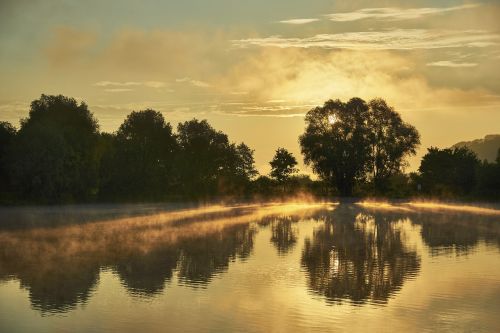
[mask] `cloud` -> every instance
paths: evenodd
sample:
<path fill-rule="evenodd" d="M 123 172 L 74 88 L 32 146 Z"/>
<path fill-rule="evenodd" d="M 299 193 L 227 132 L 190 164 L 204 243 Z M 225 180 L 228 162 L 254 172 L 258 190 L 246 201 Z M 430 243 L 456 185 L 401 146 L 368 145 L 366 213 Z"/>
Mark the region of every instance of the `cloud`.
<path fill-rule="evenodd" d="M 279 23 L 290 24 L 295 25 L 299 25 L 306 24 L 319 21 L 319 19 L 315 18 L 304 18 L 302 19 L 292 19 L 279 21 Z"/>
<path fill-rule="evenodd" d="M 441 14 L 447 12 L 473 8 L 478 7 L 480 4 L 465 4 L 460 6 L 448 7 L 443 7 L 413 8 L 409 9 L 395 8 L 366 8 L 351 12 L 330 14 L 326 15 L 331 21 L 342 22 L 347 22 L 368 19 L 388 20 L 392 21 L 414 19 L 420 18 L 431 15 Z"/>
<path fill-rule="evenodd" d="M 128 92 L 133 90 L 134 89 L 126 88 L 111 88 L 103 90 L 106 92 L 113 92 L 111 93 L 118 92 Z"/>
<path fill-rule="evenodd" d="M 192 79 L 188 77 L 183 77 L 185 78 L 180 78 L 176 79 L 176 82 L 181 83 L 188 83 L 196 87 L 203 88 L 207 88 L 212 86 L 210 84 L 203 81 L 197 80 Z"/>
<path fill-rule="evenodd" d="M 445 67 L 474 67 L 478 65 L 477 63 L 456 62 L 452 61 L 438 61 L 436 62 L 429 63 L 425 64 L 428 66 Z"/>
<path fill-rule="evenodd" d="M 62 26 L 63 27 L 58 27 L 53 30 L 53 34 L 45 51 L 48 60 L 51 65 L 56 66 L 67 65 L 81 59 L 84 55 L 88 54 L 89 50 L 96 41 L 96 35 L 91 32 L 78 30 L 72 27 Z"/>
<path fill-rule="evenodd" d="M 232 69 L 224 78 L 216 82 L 217 86 L 236 91 L 247 91 L 248 95 L 238 97 L 238 102 L 254 103 L 252 110 L 246 105 L 232 105 L 221 110 L 233 114 L 241 114 L 256 113 L 274 115 L 289 113 L 298 114 L 307 112 L 313 105 L 322 105 L 325 100 L 332 98 L 348 99 L 356 96 L 366 99 L 384 97 L 388 102 L 401 110 L 418 110 L 432 108 L 443 111 L 448 108 L 490 106 L 500 104 L 500 97 L 487 89 L 475 88 L 463 88 L 435 85 L 425 77 L 418 62 L 421 58 L 405 53 L 404 55 L 386 50 L 335 50 L 292 48 L 261 48 L 259 53 L 254 53 Z M 295 106 L 292 111 L 283 109 Z"/>
<path fill-rule="evenodd" d="M 326 49 L 391 50 L 431 49 L 446 48 L 469 47 L 484 47 L 497 45 L 500 39 L 500 35 L 481 30 L 439 30 L 417 29 L 393 29 L 395 30 L 381 31 L 348 32 L 332 34 L 318 34 L 312 37 L 300 38 L 287 38 L 279 36 L 273 36 L 261 38 L 253 38 L 233 40 L 233 45 L 241 47 L 257 46 L 266 47 L 293 48 L 321 48 Z"/>
<path fill-rule="evenodd" d="M 119 87 L 141 86 L 143 86 L 151 88 L 162 88 L 166 86 L 167 85 L 163 82 L 159 81 L 141 81 L 143 82 L 135 81 L 117 82 L 115 81 L 101 81 L 94 83 L 95 86 L 104 87 L 112 86 Z"/>

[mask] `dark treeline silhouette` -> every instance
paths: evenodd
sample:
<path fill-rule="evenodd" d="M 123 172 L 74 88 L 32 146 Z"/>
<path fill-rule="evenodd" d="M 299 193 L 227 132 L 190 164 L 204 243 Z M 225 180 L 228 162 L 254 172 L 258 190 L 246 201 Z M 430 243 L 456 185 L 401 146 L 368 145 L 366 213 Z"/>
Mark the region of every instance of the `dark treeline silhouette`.
<path fill-rule="evenodd" d="M 68 97 L 43 95 L 31 103 L 29 116 L 21 121 L 19 130 L 7 122 L 0 122 L 0 203 L 40 203 L 170 201 L 181 200 L 211 200 L 228 196 L 240 198 L 288 196 L 300 193 L 307 193 L 322 197 L 342 196 L 401 197 L 475 198 L 500 199 L 500 155 L 495 162 L 481 161 L 468 148 L 439 149 L 430 147 L 417 173 L 405 174 L 406 158 L 415 153 L 420 141 L 417 130 L 402 120 L 399 114 L 382 99 L 376 99 L 366 102 L 359 98 L 353 98 L 345 103 L 338 100 L 328 100 L 323 106 L 312 109 L 306 114 L 306 128 L 299 140 L 305 163 L 310 165 L 319 179 L 313 181 L 309 176 L 297 174 L 297 159 L 284 148 L 278 148 L 270 164 L 272 170 L 269 175 L 258 175 L 254 163 L 253 150 L 245 144 L 232 143 L 226 134 L 213 128 L 207 121 L 194 119 L 179 123 L 175 131 L 160 113 L 150 109 L 130 113 L 114 134 L 100 132 L 98 123 L 86 105 Z"/>
<path fill-rule="evenodd" d="M 211 127 L 207 121 L 194 119 L 179 124 L 176 134 L 160 113 L 153 110 L 136 111 L 129 114 L 115 134 L 100 133 L 97 121 L 84 103 L 79 104 L 71 97 L 42 95 L 40 99 L 33 101 L 28 118 L 22 120 L 18 131 L 8 123 L 0 123 L 0 150 L 2 190 L 3 200 L 50 203 L 59 202 L 118 201 L 157 201 L 181 198 L 208 198 L 221 195 L 250 195 L 252 178 L 257 174 L 254 165 L 253 150 L 243 143 L 239 144 L 231 143 L 226 134 Z"/>

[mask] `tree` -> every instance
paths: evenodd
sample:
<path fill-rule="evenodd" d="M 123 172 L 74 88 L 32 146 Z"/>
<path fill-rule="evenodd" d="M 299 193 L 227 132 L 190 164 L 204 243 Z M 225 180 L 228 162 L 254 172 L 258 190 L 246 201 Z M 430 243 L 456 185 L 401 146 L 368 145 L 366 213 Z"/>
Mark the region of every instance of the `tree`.
<path fill-rule="evenodd" d="M 51 202 L 60 201 L 87 200 L 97 193 L 97 182 L 98 158 L 95 148 L 99 136 L 97 122 L 85 103 L 78 104 L 75 99 L 62 96 L 41 95 L 40 99 L 32 101 L 28 118 L 22 120 L 20 129 L 13 142 L 9 166 L 14 186 L 22 197 L 26 199 Z"/>
<path fill-rule="evenodd" d="M 370 159 L 371 137 L 368 125 L 370 119 L 368 106 L 361 98 L 353 98 L 345 104 L 339 100 L 329 100 L 321 107 L 316 107 L 308 112 L 305 119 L 306 123 L 305 133 L 299 139 L 305 163 L 312 166 L 314 172 L 326 181 L 339 190 L 341 196 L 351 196 L 356 181 L 364 178 L 367 171 Z"/>
<path fill-rule="evenodd" d="M 269 162 L 272 169 L 270 173 L 271 177 L 275 179 L 280 183 L 284 183 L 290 176 L 298 171 L 296 167 L 297 161 L 295 157 L 289 152 L 284 148 L 278 148 L 274 156 L 272 161 Z"/>
<path fill-rule="evenodd" d="M 113 150 L 108 150 L 108 156 L 102 169 L 104 179 L 102 189 L 104 196 L 115 196 L 119 194 L 127 198 L 142 199 L 159 199 L 165 196 L 170 190 L 176 178 L 174 170 L 174 155 L 178 149 L 176 139 L 172 132 L 172 127 L 163 117 L 161 113 L 148 109 L 143 111 L 135 111 L 128 115 L 113 139 Z"/>
<path fill-rule="evenodd" d="M 423 190 L 430 194 L 443 195 L 459 195 L 470 194 L 476 184 L 476 171 L 480 163 L 475 153 L 465 147 L 461 147 L 450 149 L 439 149 L 432 146 L 422 159 L 419 169 Z"/>
<path fill-rule="evenodd" d="M 493 199 L 498 200 L 500 199 L 500 149 L 499 147 L 496 158 L 495 163 L 491 163 L 485 159 L 479 166 L 477 173 L 477 181 L 476 192 L 479 196 Z"/>
<path fill-rule="evenodd" d="M 232 191 L 233 189 L 234 180 L 238 175 L 242 177 L 250 177 L 254 175 L 253 160 L 253 152 L 245 145 L 236 146 L 230 143 L 226 134 L 216 130 L 205 120 L 200 121 L 196 119 L 195 119 L 178 124 L 178 140 L 180 147 L 180 154 L 178 167 L 181 173 L 181 181 L 185 194 L 196 197 L 211 195 L 218 193 Z"/>
<path fill-rule="evenodd" d="M 377 190 L 381 192 L 386 190 L 391 176 L 397 175 L 405 164 L 405 158 L 409 155 L 415 154 L 416 148 L 420 142 L 419 135 L 414 127 L 402 121 L 400 115 L 382 99 L 371 100 L 368 104 L 360 98 L 353 98 L 346 103 L 336 100 L 326 101 L 323 107 L 317 107 L 309 111 L 306 116 L 306 131 L 299 139 L 306 164 L 312 165 L 313 169 L 321 178 L 337 188 L 341 196 L 350 196 L 356 183 L 371 177 Z"/>
<path fill-rule="evenodd" d="M 7 122 L 1 121 L 0 124 L 0 184 L 3 184 L 0 192 L 5 192 L 9 190 L 11 183 L 9 175 L 7 166 L 9 149 L 11 148 L 11 144 L 15 137 L 17 132 L 14 126 Z"/>
<path fill-rule="evenodd" d="M 382 99 L 374 99 L 369 102 L 370 116 L 368 125 L 371 132 L 371 168 L 373 180 L 375 188 L 378 192 L 384 192 L 387 188 L 391 176 L 399 174 L 404 165 L 405 157 L 416 154 L 416 147 L 420 144 L 420 137 L 418 132 L 413 126 L 403 122 L 400 115 Z"/>
<path fill-rule="evenodd" d="M 258 175 L 258 171 L 255 168 L 255 163 L 253 155 L 254 150 L 250 148 L 244 143 L 240 143 L 239 145 L 235 147 L 237 159 L 237 162 L 235 168 L 236 174 L 248 180 L 252 179 Z"/>

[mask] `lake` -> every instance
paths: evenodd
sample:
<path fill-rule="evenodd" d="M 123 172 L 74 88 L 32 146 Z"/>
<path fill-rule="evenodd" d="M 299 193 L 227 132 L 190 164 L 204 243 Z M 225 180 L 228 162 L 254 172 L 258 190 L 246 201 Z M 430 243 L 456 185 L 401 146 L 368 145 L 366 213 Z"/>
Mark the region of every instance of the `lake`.
<path fill-rule="evenodd" d="M 278 203 L 196 207 L 185 205 L 130 205 L 3 208 L 0 212 L 0 332 L 301 332 L 305 331 L 368 332 L 500 332 L 500 211 L 498 207 L 480 207 L 425 203 L 365 203 L 357 204 L 319 203 Z"/>

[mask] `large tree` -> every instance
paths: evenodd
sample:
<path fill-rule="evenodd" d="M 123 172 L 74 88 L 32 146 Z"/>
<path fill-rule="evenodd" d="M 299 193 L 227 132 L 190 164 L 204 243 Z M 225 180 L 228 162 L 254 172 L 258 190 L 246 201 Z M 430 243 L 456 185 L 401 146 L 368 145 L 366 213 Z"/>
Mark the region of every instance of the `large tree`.
<path fill-rule="evenodd" d="M 289 152 L 284 148 L 278 148 L 273 158 L 269 163 L 272 169 L 270 173 L 271 177 L 275 179 L 279 182 L 282 183 L 289 179 L 291 175 L 297 172 L 297 167 L 296 169 L 297 162 L 296 158 Z"/>
<path fill-rule="evenodd" d="M 341 196 L 351 196 L 356 182 L 367 178 L 372 180 L 377 190 L 382 191 L 389 177 L 400 172 L 404 165 L 405 157 L 415 153 L 416 148 L 420 142 L 418 133 L 414 127 L 403 122 L 399 114 L 382 99 L 375 99 L 367 103 L 359 98 L 353 98 L 346 103 L 336 100 L 329 100 L 321 107 L 317 107 L 309 111 L 306 116 L 306 131 L 299 139 L 306 164 L 312 165 L 314 171 L 322 178 L 337 188 Z"/>
<path fill-rule="evenodd" d="M 178 150 L 176 139 L 172 132 L 172 127 L 159 112 L 149 109 L 142 111 L 135 111 L 128 115 L 113 139 L 112 149 L 108 149 L 106 157 L 101 168 L 101 174 L 103 178 L 102 195 L 106 197 L 119 195 L 131 199 L 161 199 L 171 190 L 176 178 L 174 170 L 174 154 Z"/>
<path fill-rule="evenodd" d="M 376 191 L 381 192 L 387 190 L 388 180 L 391 176 L 399 173 L 405 164 L 405 157 L 416 154 L 416 149 L 420 143 L 420 137 L 418 131 L 411 125 L 404 122 L 399 114 L 382 99 L 374 99 L 369 102 L 370 117 L 369 126 L 371 134 L 371 160 L 372 164 L 370 167 L 372 174 L 372 178 Z"/>
<path fill-rule="evenodd" d="M 75 99 L 62 96 L 41 95 L 40 99 L 32 101 L 28 118 L 22 120 L 20 129 L 13 142 L 9 165 L 14 185 L 23 197 L 31 200 L 48 202 L 82 200 L 88 199 L 96 193 L 98 179 L 97 175 L 98 163 L 98 157 L 96 153 L 96 144 L 99 135 L 97 122 L 84 103 L 77 103 Z"/>
<path fill-rule="evenodd" d="M 354 98 L 345 103 L 338 100 L 329 100 L 321 107 L 316 107 L 308 112 L 305 119 L 306 123 L 305 133 L 299 139 L 305 163 L 312 166 L 315 173 L 338 189 L 341 196 L 351 196 L 355 182 L 365 176 L 370 158 L 370 132 L 367 125 L 370 119 L 368 106 L 362 99 Z"/>

